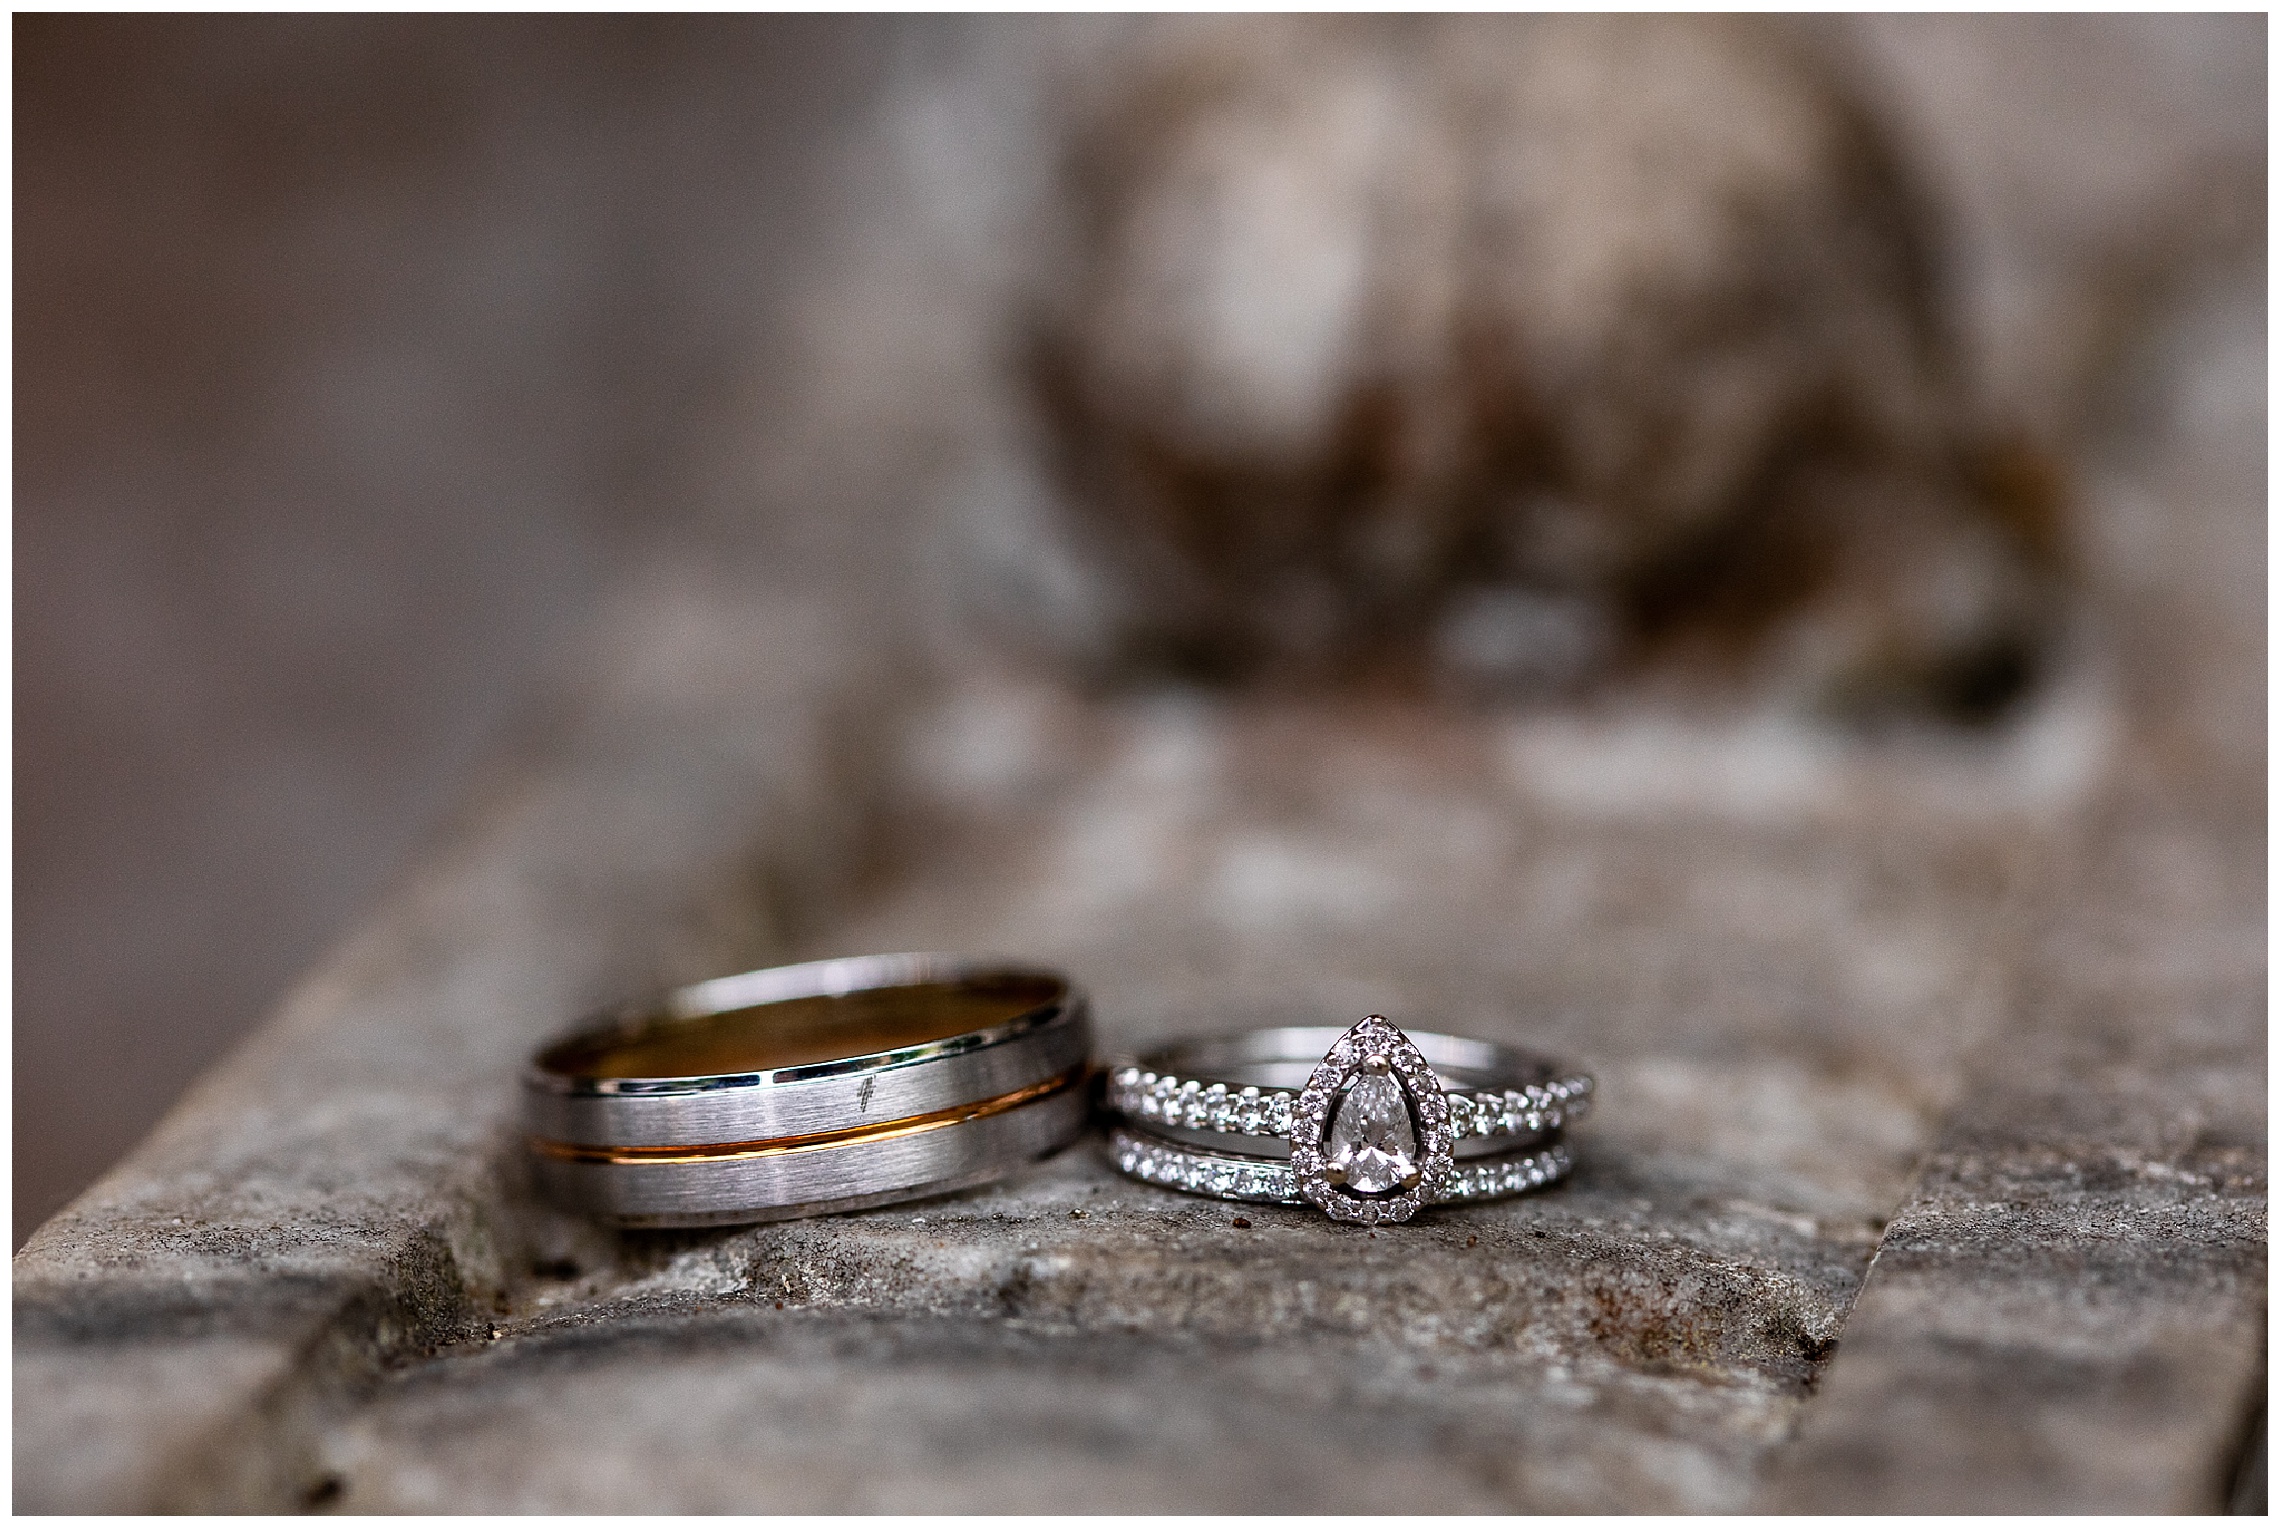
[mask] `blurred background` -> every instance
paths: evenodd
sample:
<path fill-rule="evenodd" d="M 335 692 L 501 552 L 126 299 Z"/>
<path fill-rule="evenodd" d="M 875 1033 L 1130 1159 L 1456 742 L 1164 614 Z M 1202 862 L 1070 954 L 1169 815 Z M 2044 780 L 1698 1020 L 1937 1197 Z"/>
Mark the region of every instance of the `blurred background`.
<path fill-rule="evenodd" d="M 16 18 L 14 1234 L 17 1242 L 126 1150 L 400 869 L 575 651 L 575 636 L 616 573 L 668 543 L 724 557 L 844 557 L 852 523 L 768 491 L 767 429 L 810 386 L 803 311 L 845 241 L 873 239 L 910 172 L 912 133 L 955 139 L 967 163 L 989 164 L 987 135 L 935 103 L 942 78 L 987 79 L 993 56 L 1021 53 L 1023 23 L 859 18 L 44 17 Z M 1856 18 L 1821 28 L 1912 160 L 1931 202 L 1948 308 L 1992 411 L 2027 422 L 2079 478 L 2123 470 L 2133 443 L 2158 434 L 2244 491 L 2192 524 L 2123 516 L 2103 525 L 2108 565 L 2159 571 L 2165 537 L 2224 537 L 2222 604 L 2262 608 L 2264 45 L 2263 17 Z M 2237 706 L 2214 726 L 2262 732 Z"/>

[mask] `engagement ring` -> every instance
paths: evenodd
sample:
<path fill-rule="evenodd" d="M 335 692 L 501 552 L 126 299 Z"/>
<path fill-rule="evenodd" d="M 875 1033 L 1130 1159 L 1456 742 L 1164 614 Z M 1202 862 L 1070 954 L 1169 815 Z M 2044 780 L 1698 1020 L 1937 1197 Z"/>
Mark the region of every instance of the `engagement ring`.
<path fill-rule="evenodd" d="M 1508 1047 L 1444 1034 L 1408 1033 L 1374 1014 L 1348 1030 L 1281 1028 L 1167 1045 L 1110 1071 L 1104 1100 L 1126 1123 L 1111 1133 L 1111 1155 L 1122 1172 L 1162 1186 L 1229 1199 L 1312 1204 L 1337 1220 L 1366 1224 L 1407 1221 L 1423 1204 L 1491 1199 L 1541 1186 L 1564 1176 L 1573 1162 L 1560 1133 L 1588 1110 L 1594 1087 L 1590 1076 Z"/>

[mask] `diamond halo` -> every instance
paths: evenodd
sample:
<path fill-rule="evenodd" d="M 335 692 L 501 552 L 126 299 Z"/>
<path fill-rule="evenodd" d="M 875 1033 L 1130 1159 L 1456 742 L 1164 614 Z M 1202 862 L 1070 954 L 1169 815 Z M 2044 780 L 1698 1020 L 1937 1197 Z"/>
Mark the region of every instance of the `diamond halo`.
<path fill-rule="evenodd" d="M 1291 1109 L 1290 1162 L 1299 1196 L 1337 1221 L 1366 1225 L 1407 1222 L 1449 1177 L 1453 1166 L 1453 1142 L 1447 1099 L 1436 1075 L 1407 1036 L 1382 1015 L 1370 1015 L 1341 1035 L 1302 1087 Z M 1334 1123 L 1338 1123 L 1347 1160 L 1358 1160 L 1354 1143 L 1366 1136 L 1373 1142 L 1390 1141 L 1391 1147 L 1370 1146 L 1372 1173 L 1388 1172 L 1405 1158 L 1399 1121 L 1372 1117 L 1349 1128 L 1336 1118 L 1351 1098 L 1355 1108 L 1384 1112 L 1390 1105 L 1381 1082 L 1395 1081 L 1415 1143 L 1415 1158 L 1398 1180 L 1406 1184 L 1396 1193 L 1366 1194 L 1350 1191 L 1329 1147 Z"/>

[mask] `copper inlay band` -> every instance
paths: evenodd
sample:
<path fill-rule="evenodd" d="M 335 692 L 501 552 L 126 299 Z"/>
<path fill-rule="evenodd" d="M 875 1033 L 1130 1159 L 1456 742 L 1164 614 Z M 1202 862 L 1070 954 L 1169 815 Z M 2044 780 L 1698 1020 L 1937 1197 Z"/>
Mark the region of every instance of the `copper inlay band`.
<path fill-rule="evenodd" d="M 737 1160 L 808 1151 L 915 1135 L 1002 1113 L 1063 1091 L 1084 1081 L 1090 1063 L 1081 1063 L 1056 1077 L 986 1100 L 871 1125 L 771 1139 L 698 1146 L 587 1146 L 529 1136 L 529 1146 L 537 1153 L 560 1161 L 602 1164 L 680 1164 Z"/>

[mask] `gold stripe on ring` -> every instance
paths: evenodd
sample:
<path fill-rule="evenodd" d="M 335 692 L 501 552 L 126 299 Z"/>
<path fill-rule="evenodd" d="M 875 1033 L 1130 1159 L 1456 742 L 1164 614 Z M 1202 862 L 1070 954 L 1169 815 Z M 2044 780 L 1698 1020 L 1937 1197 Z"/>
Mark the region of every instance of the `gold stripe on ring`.
<path fill-rule="evenodd" d="M 630 1165 L 731 1161 L 818 1150 L 920 1134 L 995 1115 L 1066 1090 L 1082 1082 L 1090 1070 L 1089 1063 L 1081 1062 L 1058 1076 L 982 1101 L 872 1125 L 763 1140 L 692 1146 L 594 1146 L 562 1142 L 534 1136 L 527 1138 L 532 1151 L 565 1162 Z"/>

